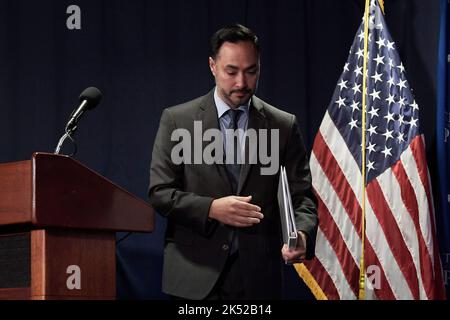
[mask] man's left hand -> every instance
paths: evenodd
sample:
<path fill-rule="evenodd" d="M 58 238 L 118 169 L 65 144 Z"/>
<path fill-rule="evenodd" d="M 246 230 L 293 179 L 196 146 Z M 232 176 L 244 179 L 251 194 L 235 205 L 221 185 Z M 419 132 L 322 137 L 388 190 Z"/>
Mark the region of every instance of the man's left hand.
<path fill-rule="evenodd" d="M 299 263 L 303 261 L 306 255 L 306 238 L 305 234 L 301 231 L 298 232 L 297 244 L 296 248 L 292 249 L 289 249 L 287 245 L 285 243 L 281 250 L 282 256 L 286 263 Z"/>

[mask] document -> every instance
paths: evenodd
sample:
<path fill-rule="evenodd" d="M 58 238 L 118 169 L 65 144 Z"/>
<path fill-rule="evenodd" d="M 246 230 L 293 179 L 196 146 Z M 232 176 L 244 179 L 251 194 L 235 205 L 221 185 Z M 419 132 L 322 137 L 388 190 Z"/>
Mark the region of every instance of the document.
<path fill-rule="evenodd" d="M 278 199 L 282 230 L 284 243 L 291 249 L 296 248 L 297 242 L 297 232 L 294 218 L 294 214 L 291 196 L 291 194 L 289 190 L 289 186 L 285 168 L 284 166 L 280 166 L 280 174 L 278 190 Z"/>

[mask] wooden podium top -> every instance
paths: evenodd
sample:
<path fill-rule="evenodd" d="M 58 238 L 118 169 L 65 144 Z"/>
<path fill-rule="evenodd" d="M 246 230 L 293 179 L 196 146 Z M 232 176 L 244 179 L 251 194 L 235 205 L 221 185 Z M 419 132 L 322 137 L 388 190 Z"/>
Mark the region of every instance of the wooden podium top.
<path fill-rule="evenodd" d="M 150 205 L 73 159 L 67 156 L 44 153 L 34 153 L 31 160 L 0 164 L 0 226 L 23 224 L 31 224 L 38 227 L 54 227 L 116 231 L 151 232 L 154 227 L 154 210 Z"/>

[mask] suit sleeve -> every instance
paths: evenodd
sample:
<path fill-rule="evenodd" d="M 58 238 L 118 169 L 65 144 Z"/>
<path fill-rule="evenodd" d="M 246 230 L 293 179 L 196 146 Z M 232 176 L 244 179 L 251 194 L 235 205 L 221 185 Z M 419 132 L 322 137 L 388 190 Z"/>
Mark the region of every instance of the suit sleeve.
<path fill-rule="evenodd" d="M 209 210 L 213 198 L 201 196 L 194 193 L 183 191 L 184 168 L 183 164 L 174 164 L 171 160 L 171 152 L 177 141 L 171 141 L 171 134 L 176 128 L 175 122 L 172 118 L 169 110 L 165 109 L 161 117 L 160 124 L 154 144 L 150 169 L 150 181 L 149 192 L 150 202 L 157 212 L 175 222 L 204 235 L 208 234 L 210 223 L 208 218 Z"/>
<path fill-rule="evenodd" d="M 315 244 L 318 223 L 317 210 L 317 200 L 312 191 L 310 167 L 307 154 L 297 121 L 295 116 L 292 115 L 290 136 L 285 150 L 285 165 L 290 188 L 295 215 L 297 230 L 305 233 L 307 237 L 307 246 L 306 259 L 310 259 L 314 256 Z"/>

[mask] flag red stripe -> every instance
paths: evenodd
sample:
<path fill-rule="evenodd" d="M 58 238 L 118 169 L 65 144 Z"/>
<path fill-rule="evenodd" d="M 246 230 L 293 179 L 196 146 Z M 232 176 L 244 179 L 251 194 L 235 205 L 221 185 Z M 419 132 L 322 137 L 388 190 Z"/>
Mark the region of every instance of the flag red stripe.
<path fill-rule="evenodd" d="M 359 284 L 359 267 L 356 263 L 346 245 L 339 229 L 321 198 L 318 197 L 318 210 L 320 213 L 319 225 L 324 235 L 327 239 L 336 254 L 343 271 L 346 279 L 355 296 L 358 296 Z"/>
<path fill-rule="evenodd" d="M 379 273 L 380 279 L 380 287 L 374 289 L 376 296 L 380 299 L 392 300 L 395 299 L 395 295 L 393 293 L 389 283 L 387 279 L 383 269 L 370 243 L 366 236 L 365 247 L 365 265 L 367 270 L 367 266 L 374 265 L 378 266 L 380 271 Z"/>
<path fill-rule="evenodd" d="M 419 246 L 419 252 L 421 269 L 420 271 L 424 288 L 428 298 L 431 299 L 433 295 L 434 281 L 429 275 L 433 273 L 433 266 L 421 229 L 419 219 L 419 210 L 415 192 L 409 180 L 406 172 L 401 161 L 399 161 L 391 168 L 398 181 L 401 186 L 401 194 L 403 202 L 411 217 L 414 223 Z M 411 234 L 414 230 L 410 230 Z"/>
<path fill-rule="evenodd" d="M 319 131 L 316 136 L 313 148 L 313 152 L 321 166 L 322 170 L 325 174 L 333 187 L 356 230 L 360 239 L 361 239 L 361 229 L 362 225 L 361 221 L 362 217 L 362 210 L 354 193 L 346 178 L 323 138 L 321 132 Z"/>
<path fill-rule="evenodd" d="M 389 247 L 399 266 L 410 289 L 414 299 L 420 299 L 417 276 L 417 272 L 411 254 L 405 244 L 398 226 L 386 201 L 380 186 L 377 180 L 373 179 L 367 186 L 367 196 L 388 243 Z"/>
<path fill-rule="evenodd" d="M 439 252 L 439 248 L 437 238 L 434 215 L 434 211 L 432 205 L 431 187 L 429 182 L 427 164 L 425 153 L 425 147 L 421 136 L 416 136 L 409 145 L 416 163 L 420 178 L 425 190 L 427 196 L 429 208 L 429 212 L 431 224 L 433 244 L 434 268 L 434 281 L 435 279 L 434 293 L 432 299 L 444 299 L 446 297 Z"/>
<path fill-rule="evenodd" d="M 314 259 L 309 261 L 305 261 L 304 264 L 313 276 L 316 281 L 322 290 L 329 300 L 339 300 L 340 298 L 339 294 L 335 285 L 333 281 L 326 270 L 318 259 L 314 258 Z"/>

